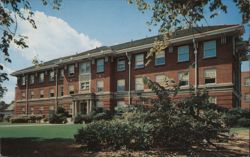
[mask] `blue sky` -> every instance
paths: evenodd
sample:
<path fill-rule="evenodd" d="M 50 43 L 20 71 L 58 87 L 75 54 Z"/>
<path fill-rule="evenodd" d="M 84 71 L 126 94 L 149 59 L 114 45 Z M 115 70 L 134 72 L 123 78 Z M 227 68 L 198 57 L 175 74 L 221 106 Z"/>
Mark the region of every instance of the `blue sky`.
<path fill-rule="evenodd" d="M 35 56 L 44 61 L 50 59 L 73 54 L 103 45 L 111 45 L 147 37 L 152 36 L 157 34 L 157 28 L 152 28 L 151 32 L 148 31 L 148 27 L 146 25 L 146 21 L 150 20 L 151 14 L 149 11 L 143 14 L 137 9 L 135 5 L 129 5 L 126 0 L 63 0 L 62 5 L 59 11 L 53 10 L 51 6 L 43 7 L 40 0 L 36 0 L 31 3 L 36 17 L 38 29 L 34 31 L 27 23 L 20 22 L 19 28 L 19 32 L 28 35 L 30 48 L 21 50 L 21 49 L 14 47 L 11 50 L 11 58 L 13 62 L 12 64 L 4 64 L 7 68 L 7 72 L 10 72 L 30 66 L 32 58 Z M 220 15 L 212 20 L 208 20 L 208 25 L 235 24 L 241 24 L 241 16 L 238 9 L 233 4 L 233 2 L 226 0 L 223 1 L 228 5 L 228 14 L 220 13 Z M 8 102 L 14 99 L 14 88 L 17 80 L 13 77 L 10 77 L 10 81 L 5 83 L 9 90 L 8 93 L 4 96 L 4 100 Z M 246 32 L 243 39 L 247 39 L 249 35 L 249 27 L 246 27 Z M 243 69 L 246 70 L 249 66 L 249 62 L 243 64 Z"/>

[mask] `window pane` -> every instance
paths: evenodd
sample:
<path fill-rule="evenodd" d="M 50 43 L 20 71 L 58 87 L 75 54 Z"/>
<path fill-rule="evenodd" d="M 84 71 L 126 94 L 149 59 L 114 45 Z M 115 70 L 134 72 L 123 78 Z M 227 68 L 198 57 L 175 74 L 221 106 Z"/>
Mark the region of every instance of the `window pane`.
<path fill-rule="evenodd" d="M 188 86 L 189 84 L 189 72 L 180 72 L 178 73 L 178 77 L 180 85 L 181 86 Z"/>
<path fill-rule="evenodd" d="M 30 84 L 34 84 L 34 75 L 30 75 Z"/>
<path fill-rule="evenodd" d="M 25 85 L 26 81 L 25 76 L 22 76 L 21 81 L 22 81 L 21 84 L 24 85 Z"/>
<path fill-rule="evenodd" d="M 246 86 L 250 86 L 250 78 L 246 78 L 245 80 L 245 84 Z"/>
<path fill-rule="evenodd" d="M 40 73 L 39 76 L 39 81 L 40 83 L 44 82 L 44 73 Z"/>
<path fill-rule="evenodd" d="M 143 78 L 139 77 L 140 78 L 136 78 L 135 83 L 136 87 L 135 85 L 135 90 L 144 90 Z"/>
<path fill-rule="evenodd" d="M 144 54 L 137 54 L 135 57 L 135 68 L 143 68 L 144 66 Z"/>
<path fill-rule="evenodd" d="M 86 74 L 90 73 L 90 62 L 85 62 L 87 63 L 81 63 L 80 66 L 80 74 Z"/>
<path fill-rule="evenodd" d="M 125 81 L 123 78 L 122 80 L 118 80 L 117 83 L 117 91 L 125 91 Z"/>
<path fill-rule="evenodd" d="M 213 41 L 204 42 L 204 58 L 213 57 L 217 56 L 216 55 L 216 41 L 215 40 Z"/>
<path fill-rule="evenodd" d="M 209 69 L 205 70 L 205 76 L 203 77 L 208 78 L 216 78 L 216 70 L 214 69 Z"/>
<path fill-rule="evenodd" d="M 250 101 L 250 93 L 247 93 L 245 96 L 245 100 L 248 101 Z"/>
<path fill-rule="evenodd" d="M 68 74 L 69 76 L 73 76 L 74 74 L 74 65 L 69 65 L 68 68 Z"/>
<path fill-rule="evenodd" d="M 96 101 L 96 107 L 99 108 L 103 108 L 103 106 L 104 106 L 102 101 Z"/>
<path fill-rule="evenodd" d="M 189 61 L 189 46 L 180 46 L 182 47 L 178 47 L 178 62 Z"/>
<path fill-rule="evenodd" d="M 89 82 L 88 81 L 86 82 L 82 82 L 81 85 L 81 89 L 89 89 Z"/>
<path fill-rule="evenodd" d="M 209 103 L 217 104 L 217 98 L 215 97 L 209 97 L 208 99 Z"/>
<path fill-rule="evenodd" d="M 124 71 L 125 69 L 125 60 L 123 59 L 118 59 L 117 64 L 117 71 Z"/>
<path fill-rule="evenodd" d="M 97 73 L 102 72 L 104 72 L 104 59 L 98 59 L 97 62 Z"/>
<path fill-rule="evenodd" d="M 162 51 L 155 54 L 155 65 L 164 65 L 165 63 L 165 51 Z"/>
<path fill-rule="evenodd" d="M 104 83 L 103 80 L 98 80 L 97 83 L 97 92 L 102 92 L 104 87 Z"/>

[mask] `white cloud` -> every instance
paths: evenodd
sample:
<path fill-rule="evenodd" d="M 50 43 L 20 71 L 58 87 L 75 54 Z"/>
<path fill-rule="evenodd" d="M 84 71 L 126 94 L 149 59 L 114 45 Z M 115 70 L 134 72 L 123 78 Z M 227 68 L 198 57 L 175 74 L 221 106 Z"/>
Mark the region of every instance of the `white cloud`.
<path fill-rule="evenodd" d="M 18 19 L 18 33 L 23 35 L 28 36 L 27 45 L 28 43 L 29 48 L 22 49 L 15 47 L 15 50 L 21 52 L 26 59 L 31 60 L 36 56 L 41 60 L 45 61 L 56 58 L 85 51 L 97 47 L 101 46 L 101 44 L 97 39 L 92 39 L 83 33 L 80 33 L 73 29 L 68 23 L 63 20 L 59 18 L 45 15 L 43 12 L 35 11 L 33 19 L 34 19 L 36 23 L 37 29 L 32 28 L 32 26 L 27 22 Z"/>

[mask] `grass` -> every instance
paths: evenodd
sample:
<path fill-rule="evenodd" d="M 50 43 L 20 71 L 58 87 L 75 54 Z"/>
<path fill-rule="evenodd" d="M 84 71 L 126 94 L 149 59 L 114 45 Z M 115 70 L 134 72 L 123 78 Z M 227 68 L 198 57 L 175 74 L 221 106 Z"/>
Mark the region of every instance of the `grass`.
<path fill-rule="evenodd" d="M 0 138 L 21 138 L 30 137 L 34 138 L 51 139 L 57 138 L 66 139 L 73 139 L 74 133 L 75 135 L 78 129 L 83 127 L 85 125 L 81 124 L 69 124 L 49 125 L 41 125 L 37 124 L 33 125 L 24 125 L 18 124 L 20 125 L 0 125 Z"/>

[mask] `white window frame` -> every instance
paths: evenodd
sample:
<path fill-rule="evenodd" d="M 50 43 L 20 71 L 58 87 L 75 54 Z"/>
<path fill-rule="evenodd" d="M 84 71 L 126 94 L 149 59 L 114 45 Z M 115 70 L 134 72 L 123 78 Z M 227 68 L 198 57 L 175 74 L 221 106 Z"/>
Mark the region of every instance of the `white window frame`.
<path fill-rule="evenodd" d="M 74 76 L 75 74 L 75 68 L 74 64 L 70 64 L 72 65 L 68 65 L 68 76 Z"/>
<path fill-rule="evenodd" d="M 144 89 L 143 77 L 136 77 L 135 80 L 135 90 L 138 91 L 143 91 Z"/>
<path fill-rule="evenodd" d="M 46 73 L 42 72 L 40 73 L 39 74 L 39 83 L 44 83 L 45 79 L 45 74 Z"/>
<path fill-rule="evenodd" d="M 250 93 L 245 93 L 245 95 L 244 99 L 247 103 L 248 102 L 250 101 L 250 98 L 248 100 L 247 98 L 249 94 L 249 98 L 250 97 Z"/>
<path fill-rule="evenodd" d="M 31 85 L 35 83 L 35 76 L 34 75 L 30 75 L 30 83 Z"/>
<path fill-rule="evenodd" d="M 161 65 L 165 65 L 165 61 L 166 63 L 165 59 L 166 55 L 164 49 L 163 51 L 157 52 L 155 54 L 155 64 L 156 66 Z M 164 62 L 161 62 L 162 61 Z"/>
<path fill-rule="evenodd" d="M 80 63 L 79 67 L 79 71 L 80 75 L 84 75 L 92 73 L 91 72 L 91 66 L 90 62 L 82 62 L 84 63 Z"/>
<path fill-rule="evenodd" d="M 144 67 L 144 54 L 140 53 L 142 54 L 136 54 L 135 57 L 135 69 L 145 68 Z"/>
<path fill-rule="evenodd" d="M 187 45 L 183 46 L 178 47 L 178 62 L 184 62 L 189 61 L 189 46 Z M 185 58 L 183 59 L 179 56 L 185 56 Z M 187 59 L 186 57 L 187 54 Z"/>
<path fill-rule="evenodd" d="M 96 83 L 96 92 L 103 92 L 104 90 L 104 81 L 102 80 L 97 80 Z"/>
<path fill-rule="evenodd" d="M 23 76 L 21 78 L 21 85 L 25 85 L 26 83 L 26 78 L 27 77 Z"/>
<path fill-rule="evenodd" d="M 118 72 L 123 71 L 127 70 L 126 69 L 126 62 L 125 58 L 121 57 L 123 58 L 118 58 L 117 61 L 117 70 Z"/>
<path fill-rule="evenodd" d="M 103 108 L 104 106 L 103 101 L 97 100 L 96 103 L 96 108 Z"/>
<path fill-rule="evenodd" d="M 105 62 L 104 58 L 99 58 L 101 59 L 97 59 L 96 62 L 96 71 L 97 73 L 101 73 L 104 72 L 105 68 Z"/>
<path fill-rule="evenodd" d="M 217 80 L 217 70 L 214 68 L 210 68 L 212 69 L 205 69 L 204 72 L 204 81 L 205 85 L 207 85 L 216 84 Z M 214 77 L 210 76 L 211 77 L 207 76 L 206 75 L 207 70 L 208 71 L 212 71 L 213 69 L 215 72 L 215 76 Z M 206 79 L 207 79 L 211 78 L 209 79 L 214 78 L 215 80 L 215 82 L 213 83 L 206 83 Z"/>
<path fill-rule="evenodd" d="M 248 77 L 244 79 L 244 83 L 245 81 L 244 85 L 246 86 L 250 86 L 250 77 Z M 249 81 L 248 82 L 248 80 L 249 80 Z"/>
<path fill-rule="evenodd" d="M 190 78 L 189 75 L 190 77 L 189 72 L 181 71 L 183 72 L 178 72 L 178 80 L 181 81 L 187 81 L 187 84 L 185 85 L 181 85 L 181 87 L 189 86 L 189 82 Z"/>
<path fill-rule="evenodd" d="M 69 85 L 68 87 L 68 91 L 69 95 L 74 94 L 75 93 L 75 89 L 74 85 Z M 73 92 L 73 93 L 72 94 L 72 92 Z"/>
<path fill-rule="evenodd" d="M 38 97 L 43 98 L 44 98 L 44 90 L 42 88 L 40 91 L 40 96 Z"/>
<path fill-rule="evenodd" d="M 52 89 L 49 89 L 49 97 L 52 97 L 50 98 L 55 97 L 55 92 L 54 88 L 50 88 Z M 53 94 L 53 96 L 50 95 Z"/>
<path fill-rule="evenodd" d="M 53 70 L 49 72 L 49 80 L 50 82 L 55 81 L 55 74 L 54 70 Z"/>
<path fill-rule="evenodd" d="M 90 82 L 88 81 L 82 81 L 80 84 L 80 89 L 83 90 L 88 90 L 90 87 Z M 82 84 L 83 84 L 83 85 L 82 86 Z"/>
<path fill-rule="evenodd" d="M 217 53 L 216 50 L 217 52 L 216 40 L 212 40 L 210 41 L 204 42 L 203 45 L 203 50 L 204 48 L 203 53 L 203 58 L 209 58 L 216 57 Z M 207 52 L 208 51 L 214 51 L 214 53 L 212 55 Z"/>
<path fill-rule="evenodd" d="M 126 83 L 125 79 L 121 79 L 117 80 L 117 92 L 120 92 L 125 91 L 125 87 Z"/>
<path fill-rule="evenodd" d="M 213 96 L 211 96 L 208 98 L 208 102 L 211 103 L 217 104 L 217 97 Z M 214 102 L 211 101 L 214 100 Z"/>

